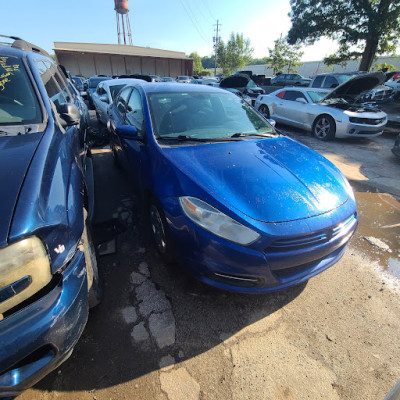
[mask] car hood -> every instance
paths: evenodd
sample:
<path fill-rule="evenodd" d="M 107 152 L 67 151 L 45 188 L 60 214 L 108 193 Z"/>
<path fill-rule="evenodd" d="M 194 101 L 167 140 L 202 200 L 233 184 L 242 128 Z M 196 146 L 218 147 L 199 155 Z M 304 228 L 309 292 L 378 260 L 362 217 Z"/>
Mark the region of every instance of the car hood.
<path fill-rule="evenodd" d="M 364 92 L 368 91 L 385 82 L 386 78 L 385 74 L 382 72 L 375 72 L 373 73 L 358 75 L 350 79 L 337 87 L 321 100 L 322 101 L 339 98 L 350 98 L 354 99 L 360 96 Z"/>
<path fill-rule="evenodd" d="M 222 80 L 221 81 L 219 85 L 220 88 L 241 88 L 246 87 L 249 82 L 251 81 L 250 77 L 246 74 L 236 74 L 227 77 Z"/>
<path fill-rule="evenodd" d="M 2 189 L 2 196 L 0 212 L 0 247 L 4 247 L 7 243 L 8 234 L 14 210 L 21 187 L 33 156 L 43 134 L 41 133 L 0 137 L 0 186 Z"/>
<path fill-rule="evenodd" d="M 162 148 L 170 162 L 218 200 L 255 220 L 266 222 L 280 223 L 308 218 L 328 212 L 338 207 L 348 199 L 346 184 L 340 172 L 325 158 L 303 145 L 286 137 L 273 139 L 252 140 L 189 146 Z"/>

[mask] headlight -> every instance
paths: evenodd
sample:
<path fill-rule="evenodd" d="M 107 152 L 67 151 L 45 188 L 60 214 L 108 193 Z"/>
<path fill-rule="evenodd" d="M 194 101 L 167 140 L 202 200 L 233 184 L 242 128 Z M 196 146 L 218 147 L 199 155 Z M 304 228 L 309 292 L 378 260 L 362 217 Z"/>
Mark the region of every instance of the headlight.
<path fill-rule="evenodd" d="M 186 216 L 196 224 L 218 236 L 233 242 L 243 245 L 247 245 L 257 240 L 260 236 L 259 234 L 251 229 L 246 227 L 203 201 L 193 197 L 180 197 L 179 200 L 182 208 Z"/>
<path fill-rule="evenodd" d="M 36 237 L 32 237 L 11 245 L 5 248 L 0 250 L 0 320 L 2 313 L 9 310 L 30 297 L 49 283 L 52 277 L 50 266 L 50 262 L 45 248 L 40 239 Z"/>

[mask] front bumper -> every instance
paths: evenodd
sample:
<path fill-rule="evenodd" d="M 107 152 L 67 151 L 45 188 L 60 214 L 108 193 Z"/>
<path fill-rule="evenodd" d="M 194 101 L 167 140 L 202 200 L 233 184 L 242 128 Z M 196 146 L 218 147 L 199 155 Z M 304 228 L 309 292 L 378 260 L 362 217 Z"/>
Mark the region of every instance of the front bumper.
<path fill-rule="evenodd" d="M 178 261 L 187 272 L 201 281 L 215 287 L 226 290 L 245 293 L 266 293 L 297 285 L 335 264 L 343 255 L 347 243 L 355 231 L 358 223 L 357 213 L 353 211 L 336 224 L 317 229 L 312 228 L 307 234 L 294 237 L 280 233 L 272 239 L 265 236 L 248 246 L 241 246 L 218 237 L 192 223 L 184 215 L 178 215 L 176 209 L 170 213 L 166 209 L 166 218 L 169 223 L 172 239 L 176 249 Z M 304 238 L 304 242 L 297 242 L 293 246 L 293 239 Z M 292 226 L 292 232 L 296 231 L 294 224 L 288 224 Z M 328 219 L 335 220 L 330 215 L 324 222 Z M 313 224 L 307 221 L 304 225 Z"/>
<path fill-rule="evenodd" d="M 0 397 L 15 396 L 33 385 L 58 366 L 69 357 L 87 322 L 88 314 L 87 282 L 85 261 L 83 252 L 79 251 L 73 258 L 64 272 L 55 278 L 53 285 L 49 291 L 37 300 L 0 321 Z"/>
<path fill-rule="evenodd" d="M 361 124 L 349 122 L 345 123 L 337 123 L 336 137 L 340 138 L 349 137 L 374 137 L 378 136 L 382 134 L 385 128 L 387 123 L 387 118 L 382 124 L 376 125 Z"/>

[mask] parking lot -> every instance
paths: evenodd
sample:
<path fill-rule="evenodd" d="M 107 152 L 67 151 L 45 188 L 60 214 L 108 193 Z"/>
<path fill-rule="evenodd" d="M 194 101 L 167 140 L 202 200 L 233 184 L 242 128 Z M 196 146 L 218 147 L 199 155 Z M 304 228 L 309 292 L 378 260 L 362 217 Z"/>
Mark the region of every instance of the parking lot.
<path fill-rule="evenodd" d="M 304 284 L 285 291 L 264 295 L 246 295 L 217 291 L 194 281 L 186 276 L 178 266 L 167 267 L 160 259 L 150 238 L 145 204 L 141 204 L 127 175 L 115 166 L 108 146 L 93 149 L 96 200 L 93 235 L 99 251 L 99 268 L 104 284 L 104 301 L 91 312 L 87 326 L 70 359 L 31 389 L 20 395 L 20 399 L 153 399 L 161 400 L 216 399 L 383 399 L 400 376 L 400 347 L 398 339 L 400 328 L 400 267 L 399 263 L 400 213 L 398 172 L 400 163 L 390 152 L 395 136 L 395 130 L 388 130 L 383 136 L 372 140 L 320 142 L 304 132 L 280 127 L 287 133 L 329 158 L 345 173 L 355 190 L 360 216 L 360 225 L 344 256 L 338 264 Z"/>

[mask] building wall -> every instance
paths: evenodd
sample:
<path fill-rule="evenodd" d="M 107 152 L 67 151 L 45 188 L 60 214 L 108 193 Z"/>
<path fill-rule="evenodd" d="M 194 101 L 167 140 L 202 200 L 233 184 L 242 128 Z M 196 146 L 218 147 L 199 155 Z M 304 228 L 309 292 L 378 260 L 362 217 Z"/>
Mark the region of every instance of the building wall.
<path fill-rule="evenodd" d="M 331 67 L 328 67 L 321 61 L 304 62 L 303 65 L 296 68 L 297 72 L 301 75 L 305 77 L 311 77 L 314 75 L 322 73 L 342 72 L 351 71 L 357 71 L 359 66 L 360 60 L 356 60 L 354 61 L 349 61 L 346 66 L 335 65 Z M 241 70 L 251 70 L 253 73 L 258 75 L 273 76 L 273 70 L 269 68 L 265 65 L 249 65 L 242 68 Z M 393 65 L 397 70 L 400 70 L 400 57 L 378 57 L 376 61 L 372 65 L 371 71 L 379 64 L 385 63 Z M 285 70 L 281 72 L 286 72 Z"/>
<path fill-rule="evenodd" d="M 151 57 L 129 56 L 105 54 L 95 54 L 72 52 L 67 53 L 55 50 L 58 62 L 63 65 L 73 75 L 88 77 L 98 75 L 105 75 L 109 76 L 127 74 L 142 74 L 177 77 L 179 75 L 191 74 L 193 62 L 192 60 L 186 60 L 162 58 Z"/>

